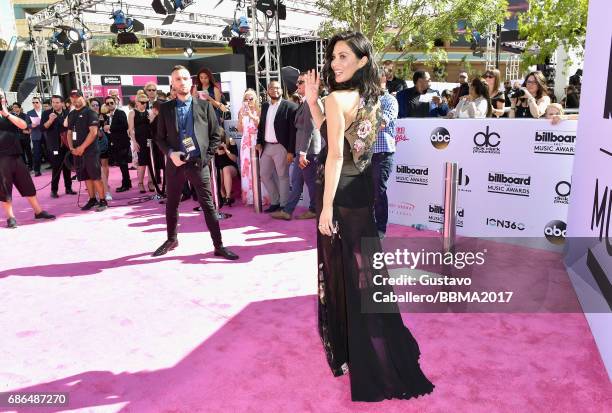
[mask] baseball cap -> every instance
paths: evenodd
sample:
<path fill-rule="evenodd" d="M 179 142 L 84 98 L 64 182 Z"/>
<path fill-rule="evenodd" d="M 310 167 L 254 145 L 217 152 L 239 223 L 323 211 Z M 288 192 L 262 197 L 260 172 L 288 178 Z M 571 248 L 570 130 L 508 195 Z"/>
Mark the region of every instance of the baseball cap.
<path fill-rule="evenodd" d="M 70 96 L 76 95 L 82 97 L 83 97 L 83 93 L 79 90 L 75 89 L 70 91 Z"/>

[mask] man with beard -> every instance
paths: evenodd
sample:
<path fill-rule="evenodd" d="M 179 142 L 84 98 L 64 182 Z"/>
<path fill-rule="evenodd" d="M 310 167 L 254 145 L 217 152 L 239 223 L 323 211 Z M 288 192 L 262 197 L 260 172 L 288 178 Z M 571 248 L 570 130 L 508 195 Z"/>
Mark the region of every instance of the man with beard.
<path fill-rule="evenodd" d="M 268 87 L 269 102 L 262 104 L 261 116 L 258 129 L 257 143 L 256 147 L 261 155 L 260 166 L 262 181 L 270 197 L 271 205 L 263 212 L 270 213 L 283 209 L 286 205 L 289 197 L 289 166 L 294 160 L 296 131 L 295 124 L 295 114 L 298 106 L 294 103 L 281 98 L 281 84 L 277 81 L 271 81 Z"/>
<path fill-rule="evenodd" d="M 176 93 L 177 98 L 161 104 L 157 118 L 158 128 L 155 138 L 159 147 L 167 156 L 165 176 L 167 184 L 166 219 L 167 231 L 167 240 L 151 255 L 160 257 L 178 246 L 177 234 L 178 210 L 182 188 L 185 182 L 189 181 L 195 189 L 199 203 L 203 210 L 206 224 L 210 232 L 214 247 L 214 255 L 223 257 L 229 260 L 235 260 L 240 257 L 223 246 L 217 212 L 213 203 L 210 181 L 210 172 L 208 164 L 219 144 L 220 134 L 216 115 L 211 104 L 207 101 L 194 98 L 190 95 L 192 81 L 189 71 L 183 66 L 178 65 L 174 67 L 171 73 L 172 86 Z"/>

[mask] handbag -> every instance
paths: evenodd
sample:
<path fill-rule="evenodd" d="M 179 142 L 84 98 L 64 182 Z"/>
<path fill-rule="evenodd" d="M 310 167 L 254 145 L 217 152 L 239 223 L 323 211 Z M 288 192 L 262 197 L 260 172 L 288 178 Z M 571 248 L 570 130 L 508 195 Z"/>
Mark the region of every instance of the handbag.
<path fill-rule="evenodd" d="M 107 152 L 109 147 L 109 143 L 108 136 L 103 132 L 102 131 L 102 136 L 98 138 L 97 142 L 99 153 L 105 153 Z"/>

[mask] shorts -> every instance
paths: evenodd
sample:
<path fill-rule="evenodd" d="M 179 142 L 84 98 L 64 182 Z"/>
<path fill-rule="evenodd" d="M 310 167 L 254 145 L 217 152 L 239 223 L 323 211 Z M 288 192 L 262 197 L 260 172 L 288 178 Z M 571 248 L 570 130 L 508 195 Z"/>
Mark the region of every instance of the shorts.
<path fill-rule="evenodd" d="M 4 202 L 8 202 L 12 200 L 12 189 L 14 185 L 23 197 L 30 197 L 36 195 L 36 190 L 28 169 L 19 155 L 15 155 L 11 156 L 0 156 L 0 201 Z"/>
<path fill-rule="evenodd" d="M 80 157 L 74 156 L 74 165 L 76 170 L 77 176 L 78 181 L 84 181 L 91 180 L 95 181 L 101 179 L 101 169 L 99 153 L 95 152 L 90 154 L 85 153 L 84 156 Z"/>

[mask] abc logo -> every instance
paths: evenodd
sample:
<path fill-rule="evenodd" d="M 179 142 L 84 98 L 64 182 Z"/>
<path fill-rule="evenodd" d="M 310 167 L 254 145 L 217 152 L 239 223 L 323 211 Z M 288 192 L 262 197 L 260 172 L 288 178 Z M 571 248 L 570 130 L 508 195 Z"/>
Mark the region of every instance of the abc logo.
<path fill-rule="evenodd" d="M 430 136 L 430 140 L 434 148 L 441 150 L 446 148 L 450 142 L 450 136 L 449 131 L 444 128 L 440 127 L 433 130 Z"/>
<path fill-rule="evenodd" d="M 489 132 L 489 126 L 486 127 L 486 132 L 479 132 L 475 134 L 473 140 L 475 145 L 479 147 L 495 147 L 499 146 L 501 139 L 499 134 L 495 132 Z"/>
<path fill-rule="evenodd" d="M 566 223 L 562 221 L 558 220 L 553 220 L 546 225 L 544 229 L 544 234 L 547 240 L 553 244 L 561 245 L 565 242 L 566 232 Z"/>
<path fill-rule="evenodd" d="M 559 181 L 555 187 L 555 191 L 559 197 L 566 197 L 570 195 L 571 189 L 571 183 L 570 183 L 566 181 Z"/>

